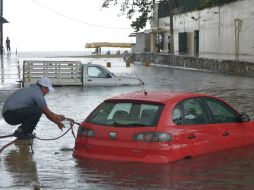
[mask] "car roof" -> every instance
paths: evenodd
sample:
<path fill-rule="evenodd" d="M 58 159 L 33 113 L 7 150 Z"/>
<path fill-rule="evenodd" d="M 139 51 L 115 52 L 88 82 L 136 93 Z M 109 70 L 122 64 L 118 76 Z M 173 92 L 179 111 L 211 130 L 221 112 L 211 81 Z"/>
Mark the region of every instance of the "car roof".
<path fill-rule="evenodd" d="M 209 97 L 213 97 L 205 94 L 204 94 L 188 92 L 167 91 L 148 91 L 147 93 L 143 91 L 139 91 L 137 92 L 133 92 L 119 95 L 112 97 L 108 99 L 109 101 L 120 100 L 125 100 L 142 101 L 153 102 L 158 103 L 165 104 L 170 101 L 176 100 L 187 99 L 185 98 L 204 96 Z"/>

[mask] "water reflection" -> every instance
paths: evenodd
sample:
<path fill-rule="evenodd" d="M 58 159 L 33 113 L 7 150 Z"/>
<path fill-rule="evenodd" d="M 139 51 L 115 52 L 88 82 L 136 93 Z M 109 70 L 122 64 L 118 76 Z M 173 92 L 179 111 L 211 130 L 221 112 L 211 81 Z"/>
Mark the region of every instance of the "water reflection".
<path fill-rule="evenodd" d="M 0 84 L 3 84 L 4 82 L 4 66 L 3 55 L 0 55 L 0 59 L 1 63 L 0 66 L 1 64 L 0 68 L 1 74 L 0 73 L 1 77 L 1 83 Z"/>
<path fill-rule="evenodd" d="M 8 152 L 8 153 L 5 157 L 5 164 L 8 172 L 10 172 L 12 176 L 13 180 L 13 184 L 15 184 L 15 186 L 11 188 L 26 187 L 30 187 L 34 189 L 40 189 L 40 188 L 36 163 L 33 159 L 33 156 L 31 150 L 31 144 L 32 142 L 28 140 L 16 140 L 15 143 L 15 149 L 12 150 Z"/>
<path fill-rule="evenodd" d="M 250 189 L 254 188 L 253 176 L 254 172 L 249 168 L 254 168 L 254 162 L 250 162 L 254 159 L 253 146 L 254 145 L 248 147 L 212 154 L 166 164 L 152 164 L 134 163 L 116 162 L 93 160 L 88 159 L 84 160 L 77 160 L 77 170 L 78 172 L 75 177 L 77 177 L 79 182 L 84 186 L 88 185 L 97 189 L 140 189 L 168 189 L 172 190 L 195 189 L 221 190 L 230 189 Z"/>
<path fill-rule="evenodd" d="M 47 142 L 35 140 L 34 154 L 33 156 L 27 146 L 15 145 L 15 149 L 9 148 L 4 151 L 1 155 L 2 161 L 0 172 L 2 179 L 6 180 L 10 179 L 5 188 L 22 189 L 28 187 L 34 188 L 32 182 L 39 184 L 41 188 L 48 189 L 103 189 L 132 189 L 136 190 L 145 189 L 168 189 L 172 190 L 197 189 L 225 190 L 232 189 L 254 189 L 254 155 L 253 150 L 254 146 L 245 147 L 198 157 L 187 160 L 182 160 L 164 165 L 121 162 L 113 162 L 97 160 L 77 160 L 72 157 L 72 149 L 74 145 L 74 139 L 70 133 L 54 142 Z M 240 111 L 249 114 L 252 119 L 254 119 L 254 85 L 254 78 L 186 70 L 182 70 L 164 67 L 145 67 L 142 65 L 133 65 L 130 69 L 135 70 L 138 75 L 145 83 L 145 90 L 164 90 L 187 91 L 206 93 L 218 96 L 225 99 L 236 108 Z M 142 91 L 142 87 L 133 86 L 129 87 L 96 87 L 92 88 L 80 87 L 62 87 L 56 88 L 56 91 L 46 97 L 48 105 L 57 113 L 61 113 L 79 122 L 83 121 L 90 112 L 100 103 L 106 98 L 120 94 L 135 91 Z M 36 129 L 37 136 L 44 138 L 53 138 L 61 135 L 56 126 L 50 122 L 43 116 Z M 0 115 L 0 134 L 6 134 L 13 132 L 15 128 L 7 127 Z M 1 91 L 0 96 L 0 102 L 12 92 L 6 91 Z M 118 68 L 119 72 L 125 73 L 125 68 Z M 1 144 L 6 143 L 2 139 Z M 77 127 L 73 128 L 77 131 Z"/>

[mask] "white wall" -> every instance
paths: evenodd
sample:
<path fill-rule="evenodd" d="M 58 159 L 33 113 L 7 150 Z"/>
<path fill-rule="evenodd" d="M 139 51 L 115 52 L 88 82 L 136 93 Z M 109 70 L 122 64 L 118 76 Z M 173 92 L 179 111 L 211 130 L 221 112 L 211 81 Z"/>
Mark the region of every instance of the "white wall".
<path fill-rule="evenodd" d="M 235 50 L 235 28 L 234 19 L 239 17 L 242 21 L 242 26 L 240 32 L 240 54 L 254 55 L 254 0 L 243 0 L 232 3 L 227 4 L 221 7 L 216 7 L 207 9 L 200 11 L 196 11 L 174 16 L 174 46 L 176 53 L 178 50 L 178 32 L 187 32 L 187 43 L 188 53 L 194 53 L 194 30 L 199 30 L 199 53 L 213 53 L 230 54 L 234 54 Z M 159 19 L 159 28 L 164 29 L 169 31 L 170 21 L 170 17 L 167 17 Z M 167 49 L 167 44 L 165 47 L 165 52 Z M 166 35 L 169 35 L 169 32 L 166 32 Z M 196 18 L 192 19 L 191 17 Z"/>
<path fill-rule="evenodd" d="M 134 50 L 134 52 L 143 52 L 145 48 L 145 34 L 143 33 L 137 33 L 136 36 L 136 44 Z"/>

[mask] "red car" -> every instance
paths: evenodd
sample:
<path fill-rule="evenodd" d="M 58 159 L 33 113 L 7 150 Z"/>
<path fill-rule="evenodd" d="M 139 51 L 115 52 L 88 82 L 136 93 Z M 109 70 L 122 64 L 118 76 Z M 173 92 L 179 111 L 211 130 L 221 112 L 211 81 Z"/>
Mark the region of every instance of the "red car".
<path fill-rule="evenodd" d="M 106 100 L 95 109 L 79 127 L 74 149 L 73 156 L 79 158 L 89 158 L 120 161 L 134 161 L 152 163 L 165 163 L 181 159 L 193 157 L 199 155 L 243 146 L 254 143 L 254 121 L 250 121 L 249 115 L 241 114 L 223 100 L 219 98 L 204 94 L 190 93 L 182 92 L 158 91 L 156 92 L 136 92 L 117 96 Z"/>

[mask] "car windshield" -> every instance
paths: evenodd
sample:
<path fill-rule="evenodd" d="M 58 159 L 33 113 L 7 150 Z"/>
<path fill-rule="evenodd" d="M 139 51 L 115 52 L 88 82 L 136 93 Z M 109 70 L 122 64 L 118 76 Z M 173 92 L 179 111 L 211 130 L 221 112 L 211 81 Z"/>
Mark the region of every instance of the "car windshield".
<path fill-rule="evenodd" d="M 157 125 L 161 112 L 163 105 L 158 104 L 154 104 L 131 102 L 104 102 L 92 112 L 90 116 L 88 117 L 87 122 L 88 122 L 100 125 L 120 127 L 141 127 L 148 126 L 153 127 Z"/>

